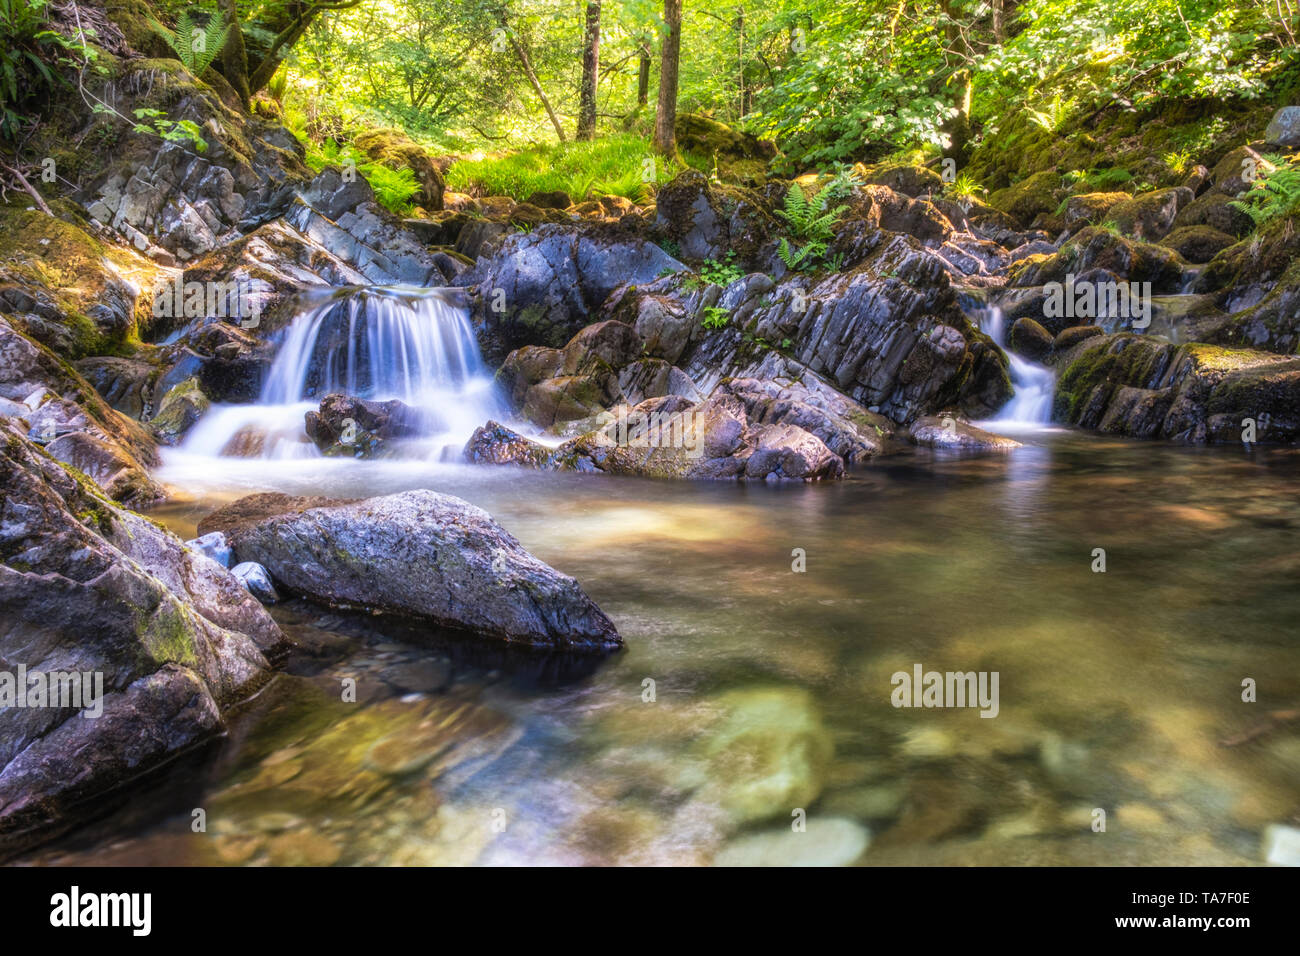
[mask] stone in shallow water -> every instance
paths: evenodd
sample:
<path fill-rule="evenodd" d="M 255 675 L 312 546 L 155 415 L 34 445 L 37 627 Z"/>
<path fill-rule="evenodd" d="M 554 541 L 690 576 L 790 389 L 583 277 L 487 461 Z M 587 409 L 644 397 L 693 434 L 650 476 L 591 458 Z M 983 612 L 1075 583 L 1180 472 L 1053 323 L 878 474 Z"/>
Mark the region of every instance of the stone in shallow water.
<path fill-rule="evenodd" d="M 230 568 L 233 560 L 233 553 L 224 534 L 220 532 L 213 532 L 187 541 L 186 546 L 212 559 L 225 568 Z"/>
<path fill-rule="evenodd" d="M 242 562 L 231 569 L 231 573 L 246 587 L 251 594 L 264 604 L 277 603 L 279 596 L 266 569 L 260 564 L 253 562 Z"/>
<path fill-rule="evenodd" d="M 1264 854 L 1266 862 L 1277 865 L 1292 866 L 1300 866 L 1300 828 L 1279 824 L 1274 824 L 1265 829 L 1264 836 Z"/>
<path fill-rule="evenodd" d="M 759 688 L 728 692 L 715 700 L 726 716 L 699 744 L 701 755 L 710 768 L 709 781 L 700 796 L 722 806 L 740 823 L 788 816 L 793 809 L 810 805 L 821 793 L 823 777 L 833 755 L 833 744 L 810 695 L 800 688 Z"/>
<path fill-rule="evenodd" d="M 715 866 L 843 866 L 855 862 L 869 846 L 870 831 L 851 820 L 838 818 L 820 819 L 812 818 L 807 821 L 805 832 L 796 832 L 787 827 L 769 832 L 742 837 L 723 848 L 714 859 Z"/>

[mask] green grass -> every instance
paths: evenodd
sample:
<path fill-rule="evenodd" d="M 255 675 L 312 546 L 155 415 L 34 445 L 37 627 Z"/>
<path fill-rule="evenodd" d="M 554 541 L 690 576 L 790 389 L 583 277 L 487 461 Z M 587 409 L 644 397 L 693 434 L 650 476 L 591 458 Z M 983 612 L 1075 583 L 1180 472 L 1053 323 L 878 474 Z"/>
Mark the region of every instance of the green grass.
<path fill-rule="evenodd" d="M 647 139 L 631 134 L 619 134 L 594 141 L 538 146 L 499 156 L 475 160 L 461 160 L 450 166 L 446 178 L 448 188 L 457 192 L 490 196 L 508 196 L 518 201 L 526 200 L 533 192 L 563 190 L 577 203 L 601 195 L 620 195 L 640 204 L 650 200 L 650 185 L 669 181 L 679 170 L 662 157 L 656 157 Z M 654 177 L 649 177 L 648 159 L 654 159 Z"/>

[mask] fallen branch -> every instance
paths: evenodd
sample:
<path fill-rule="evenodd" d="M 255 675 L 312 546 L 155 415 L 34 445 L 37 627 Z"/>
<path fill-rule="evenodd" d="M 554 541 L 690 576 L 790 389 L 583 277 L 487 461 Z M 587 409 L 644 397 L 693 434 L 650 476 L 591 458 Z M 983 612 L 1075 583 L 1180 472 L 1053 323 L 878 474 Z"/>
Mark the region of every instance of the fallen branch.
<path fill-rule="evenodd" d="M 45 213 L 54 218 L 54 214 L 44 199 L 30 183 L 19 169 L 10 166 L 0 161 L 0 167 L 1 167 L 15 177 L 18 182 L 31 196 L 39 208 Z"/>

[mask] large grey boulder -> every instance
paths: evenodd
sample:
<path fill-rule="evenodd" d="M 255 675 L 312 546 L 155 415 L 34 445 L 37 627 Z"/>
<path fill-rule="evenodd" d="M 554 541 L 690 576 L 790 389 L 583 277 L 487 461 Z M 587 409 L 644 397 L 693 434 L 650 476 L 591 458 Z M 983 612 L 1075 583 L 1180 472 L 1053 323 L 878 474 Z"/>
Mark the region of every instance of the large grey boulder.
<path fill-rule="evenodd" d="M 225 531 L 238 562 L 259 562 L 286 591 L 326 604 L 371 609 L 516 642 L 568 650 L 599 651 L 623 644 L 613 624 L 574 581 L 532 556 L 486 512 L 458 498 L 423 489 L 353 502 L 301 499 L 275 494 L 252 495 L 208 516 L 199 524 L 199 532 Z"/>
<path fill-rule="evenodd" d="M 506 237 L 492 257 L 480 259 L 476 267 L 455 280 L 455 284 L 475 288 L 474 311 L 484 353 L 490 362 L 499 363 L 510 350 L 530 344 L 561 348 L 590 321 L 614 289 L 625 283 L 647 284 L 664 272 L 682 271 L 685 267 L 656 245 L 613 225 L 596 229 L 546 223 L 529 233 L 517 233 Z"/>
<path fill-rule="evenodd" d="M 90 483 L 46 454 L 12 424 L 0 425 L 0 660 L 7 672 L 87 674 L 82 707 L 0 707 L 0 835 L 62 821 L 73 804 L 112 789 L 148 771 L 220 729 L 220 708 L 248 696 L 268 678 L 270 665 L 286 648 L 286 639 L 260 605 L 224 568 L 144 517 L 116 506 Z M 90 699 L 100 681 L 102 716 L 94 717 Z"/>

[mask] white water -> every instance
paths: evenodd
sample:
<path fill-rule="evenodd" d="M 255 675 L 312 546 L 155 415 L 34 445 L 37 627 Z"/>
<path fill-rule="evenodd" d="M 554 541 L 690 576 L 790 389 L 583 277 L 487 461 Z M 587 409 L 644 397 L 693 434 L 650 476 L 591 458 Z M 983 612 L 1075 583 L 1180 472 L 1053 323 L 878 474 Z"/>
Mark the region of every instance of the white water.
<path fill-rule="evenodd" d="M 1049 368 L 1031 362 L 1008 350 L 1006 338 L 1007 332 L 1005 318 L 1001 309 L 995 305 L 990 305 L 979 311 L 978 322 L 981 330 L 990 336 L 1005 353 L 1009 361 L 1009 373 L 1014 390 L 1013 398 L 998 412 L 996 417 L 979 424 L 991 426 L 994 431 L 1006 432 L 1043 430 L 1050 424 L 1054 392 L 1054 372 Z"/>
<path fill-rule="evenodd" d="M 344 291 L 326 303 L 299 313 L 289 327 L 255 405 L 216 405 L 198 422 L 179 450 L 180 457 L 231 460 L 236 445 L 254 435 L 261 444 L 260 452 L 241 456 L 268 459 L 320 459 L 319 450 L 305 437 L 304 418 L 328 393 L 337 392 L 373 400 L 397 399 L 426 413 L 432 423 L 428 436 L 406 443 L 403 454 L 425 459 L 456 458 L 475 428 L 503 413 L 490 374 L 483 363 L 466 309 L 455 300 L 458 290 L 373 287 Z"/>

